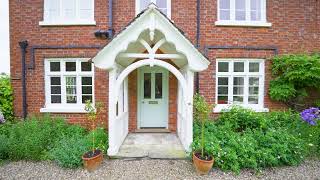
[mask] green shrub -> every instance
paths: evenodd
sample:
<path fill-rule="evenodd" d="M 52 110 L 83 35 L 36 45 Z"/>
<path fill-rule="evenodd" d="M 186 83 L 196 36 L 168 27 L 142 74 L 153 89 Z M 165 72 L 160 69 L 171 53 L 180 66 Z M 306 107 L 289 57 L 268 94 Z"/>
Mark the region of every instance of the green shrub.
<path fill-rule="evenodd" d="M 275 57 L 273 60 L 272 69 L 272 73 L 275 78 L 270 82 L 270 86 L 269 91 L 270 97 L 275 100 L 284 102 L 292 108 L 298 110 L 304 108 L 304 98 L 308 96 L 308 89 L 320 89 L 320 54 L 306 55 L 308 54 L 299 54 L 297 55 L 286 55 Z"/>
<path fill-rule="evenodd" d="M 9 144 L 9 140 L 8 140 L 7 136 L 0 134 L 0 160 L 3 160 L 8 159 Z"/>
<path fill-rule="evenodd" d="M 92 131 L 88 134 L 87 135 L 79 134 L 75 134 L 74 136 L 68 137 L 63 137 L 55 146 L 51 151 L 50 149 L 49 155 L 50 159 L 54 161 L 59 165 L 62 167 L 69 168 L 76 168 L 82 166 L 82 155 L 86 152 L 91 150 L 92 146 L 92 137 L 94 132 L 95 134 L 96 141 L 95 145 L 95 149 L 96 147 L 104 152 L 106 152 L 107 148 L 107 136 L 106 131 L 102 128 L 97 128 L 96 130 Z"/>
<path fill-rule="evenodd" d="M 10 147 L 9 158 L 13 160 L 19 160 L 23 159 L 28 160 L 41 160 L 46 159 L 46 153 L 53 145 L 59 138 L 61 134 L 67 126 L 63 119 L 55 118 L 50 118 L 49 116 L 45 116 L 40 118 L 33 117 L 25 121 L 19 122 L 10 127 L 10 131 L 8 137 L 10 143 Z"/>
<path fill-rule="evenodd" d="M 84 153 L 88 150 L 88 147 L 87 147 L 83 136 L 74 136 L 72 137 L 64 138 L 57 142 L 54 148 L 50 150 L 49 155 L 49 157 L 59 165 L 59 166 L 67 168 L 73 168 L 80 167 L 82 164 L 82 160 L 81 158 Z"/>
<path fill-rule="evenodd" d="M 8 76 L 1 76 L 0 74 L 0 110 L 3 114 L 5 118 L 7 121 L 11 121 L 14 119 L 13 104 L 13 90 L 11 86 L 10 79 Z"/>
<path fill-rule="evenodd" d="M 258 113 L 248 110 L 236 107 L 231 109 L 229 112 L 222 113 L 220 117 L 215 121 L 208 121 L 205 125 L 205 135 L 207 140 L 205 145 L 206 151 L 214 155 L 215 161 L 215 165 L 223 170 L 230 170 L 238 173 L 242 168 L 248 168 L 258 170 L 262 168 L 286 165 L 296 165 L 302 162 L 306 156 L 309 150 L 307 141 L 304 139 L 305 135 L 301 131 L 306 132 L 298 125 L 305 125 L 297 113 L 291 112 Z M 193 149 L 198 149 L 200 146 L 201 123 L 195 122 L 194 127 L 194 136 Z M 314 142 L 320 139 L 312 140 Z M 310 128 L 306 126 L 305 128 Z"/>

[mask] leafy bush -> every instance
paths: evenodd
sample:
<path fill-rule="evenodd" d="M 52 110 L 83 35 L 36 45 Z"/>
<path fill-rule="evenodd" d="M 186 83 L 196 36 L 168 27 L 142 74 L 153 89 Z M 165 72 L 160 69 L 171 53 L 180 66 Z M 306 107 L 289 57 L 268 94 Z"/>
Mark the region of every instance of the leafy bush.
<path fill-rule="evenodd" d="M 82 165 L 82 158 L 81 158 L 84 153 L 91 150 L 92 146 L 92 137 L 95 133 L 96 142 L 94 148 L 98 148 L 104 152 L 106 152 L 107 148 L 107 138 L 106 131 L 102 128 L 97 128 L 96 130 L 92 131 L 87 135 L 86 136 L 82 135 L 75 135 L 71 137 L 66 137 L 61 139 L 49 153 L 49 157 L 62 167 L 69 168 L 76 168 Z"/>
<path fill-rule="evenodd" d="M 8 158 L 9 142 L 8 138 L 4 135 L 0 134 L 0 143 L 1 141 L 0 146 L 0 161 L 1 159 L 3 160 Z"/>
<path fill-rule="evenodd" d="M 272 69 L 272 73 L 275 79 L 270 82 L 270 86 L 269 93 L 271 98 L 278 101 L 281 101 L 293 108 L 299 110 L 304 107 L 304 98 L 308 96 L 307 88 L 311 88 L 320 89 L 320 54 L 316 54 L 310 55 L 302 54 L 300 55 L 286 55 L 275 57 L 273 60 Z"/>
<path fill-rule="evenodd" d="M 59 166 L 67 168 L 74 168 L 78 167 L 82 165 L 82 161 L 81 157 L 88 149 L 85 145 L 84 141 L 83 136 L 72 136 L 74 137 L 65 138 L 61 139 L 49 153 L 49 157 L 56 162 Z"/>
<path fill-rule="evenodd" d="M 3 114 L 6 120 L 12 121 L 14 119 L 13 104 L 13 90 L 11 86 L 10 79 L 8 76 L 1 76 L 0 74 L 0 110 Z"/>
<path fill-rule="evenodd" d="M 301 127 L 308 128 L 307 123 L 303 122 L 297 113 L 291 112 L 257 113 L 250 110 L 234 107 L 229 112 L 225 112 L 215 121 L 207 121 L 205 125 L 205 135 L 207 139 L 205 147 L 207 151 L 214 155 L 215 161 L 215 165 L 223 170 L 229 170 L 237 172 L 244 168 L 249 168 L 258 170 L 262 168 L 285 165 L 296 165 L 302 162 L 310 150 L 309 141 L 313 143 L 319 142 L 319 138 L 305 140 L 307 135 L 303 134 L 306 130 Z M 198 149 L 200 145 L 201 124 L 197 122 L 194 125 L 194 136 L 193 149 Z"/>

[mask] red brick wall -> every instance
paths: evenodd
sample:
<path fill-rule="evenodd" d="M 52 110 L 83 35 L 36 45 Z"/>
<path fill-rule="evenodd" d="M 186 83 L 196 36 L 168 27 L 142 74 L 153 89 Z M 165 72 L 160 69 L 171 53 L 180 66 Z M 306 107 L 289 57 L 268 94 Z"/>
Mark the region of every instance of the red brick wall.
<path fill-rule="evenodd" d="M 218 27 L 213 24 L 217 18 L 216 0 L 201 0 L 201 25 L 200 48 L 203 52 L 205 46 L 216 45 L 255 46 L 278 46 L 280 54 L 308 52 L 320 51 L 320 0 L 268 0 L 267 6 L 267 21 L 272 23 L 272 27 L 268 28 L 238 27 Z M 103 45 L 107 43 L 106 40 L 100 40 L 95 38 L 93 34 L 95 30 L 108 28 L 108 0 L 95 0 L 95 16 L 96 26 L 75 26 L 43 27 L 39 26 L 39 21 L 43 21 L 43 0 L 9 0 L 10 12 L 10 43 L 11 65 L 11 73 L 15 99 L 14 104 L 16 116 L 21 116 L 22 112 L 21 64 L 20 60 L 21 56 L 18 42 L 25 39 L 28 40 L 29 44 L 27 55 L 27 65 L 30 65 L 30 46 L 41 45 Z M 43 59 L 47 57 L 92 57 L 99 50 L 91 49 L 61 49 L 59 50 L 36 50 L 35 57 L 36 62 L 35 69 L 27 71 L 27 101 L 29 114 L 35 113 L 39 113 L 39 109 L 44 105 Z M 227 57 L 247 58 L 249 57 L 270 59 L 273 55 L 271 51 L 229 50 L 208 50 L 208 56 L 211 63 L 208 70 L 200 73 L 200 92 L 205 95 L 210 102 L 214 102 L 215 92 L 214 70 L 216 58 Z M 172 19 L 179 28 L 184 31 L 185 34 L 194 44 L 196 39 L 196 0 L 172 0 Z M 117 33 L 126 26 L 135 16 L 135 0 L 118 0 L 114 2 L 114 28 Z M 107 122 L 108 93 L 108 83 L 107 72 L 96 69 L 95 78 L 95 83 L 96 101 L 102 101 L 105 105 L 105 111 L 101 116 L 102 122 Z M 273 109 L 283 107 L 279 103 L 271 101 L 268 95 L 268 89 L 270 77 L 270 70 L 271 59 L 266 62 L 265 102 L 267 107 Z M 71 122 L 87 124 L 84 114 L 64 114 Z M 172 117 L 176 117 L 173 112 L 170 116 L 170 124 L 174 122 Z M 172 85 L 169 92 L 174 91 Z M 170 98 L 170 103 L 175 101 Z M 170 84 L 174 84 L 170 79 Z"/>

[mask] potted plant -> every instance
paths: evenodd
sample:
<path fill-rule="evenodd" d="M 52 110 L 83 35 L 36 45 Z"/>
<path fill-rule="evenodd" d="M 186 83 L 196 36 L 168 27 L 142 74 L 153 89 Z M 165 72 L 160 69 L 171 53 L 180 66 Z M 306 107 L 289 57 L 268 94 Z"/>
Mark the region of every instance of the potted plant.
<path fill-rule="evenodd" d="M 102 103 L 96 103 L 96 104 L 95 108 L 94 105 L 90 102 L 92 101 L 86 101 L 85 110 L 86 110 L 88 114 L 87 115 L 89 121 L 90 119 L 91 123 L 91 129 L 93 134 L 92 137 L 92 145 L 91 150 L 87 152 L 82 156 L 84 167 L 86 169 L 90 172 L 91 172 L 98 168 L 102 162 L 103 160 L 103 151 L 99 149 L 96 148 L 95 141 L 95 135 L 94 131 L 96 128 L 96 123 L 97 117 L 99 114 L 103 106 L 102 107 Z"/>
<path fill-rule="evenodd" d="M 204 97 L 197 94 L 196 93 L 194 100 L 194 115 L 195 119 L 200 121 L 201 123 L 201 136 L 200 149 L 195 149 L 193 152 L 193 163 L 195 167 L 198 174 L 203 175 L 208 174 L 212 167 L 214 162 L 214 159 L 212 155 L 205 151 L 205 137 L 204 133 L 205 129 L 205 123 L 208 118 L 212 108 L 212 105 L 210 105 L 206 102 Z"/>

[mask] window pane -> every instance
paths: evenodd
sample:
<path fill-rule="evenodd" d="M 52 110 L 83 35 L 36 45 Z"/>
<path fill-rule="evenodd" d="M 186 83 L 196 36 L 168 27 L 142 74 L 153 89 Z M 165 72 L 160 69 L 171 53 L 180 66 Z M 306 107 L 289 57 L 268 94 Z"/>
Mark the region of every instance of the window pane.
<path fill-rule="evenodd" d="M 147 7 L 151 2 L 151 0 L 140 0 L 140 11 L 141 11 L 147 8 Z"/>
<path fill-rule="evenodd" d="M 162 73 L 156 73 L 155 76 L 155 98 L 157 99 L 161 99 L 162 97 L 162 85 L 163 87 L 162 82 Z"/>
<path fill-rule="evenodd" d="M 160 8 L 167 8 L 167 0 L 156 0 L 156 5 Z"/>
<path fill-rule="evenodd" d="M 244 84 L 244 78 L 242 77 L 234 77 L 234 81 L 233 84 L 235 85 L 239 85 L 243 86 Z"/>
<path fill-rule="evenodd" d="M 235 14 L 236 18 L 236 20 L 245 20 L 246 18 L 246 13 L 245 9 L 246 5 L 246 0 L 237 0 L 234 2 L 236 2 L 235 6 L 236 10 Z"/>
<path fill-rule="evenodd" d="M 144 73 L 144 98 L 146 99 L 150 99 L 151 97 L 151 73 Z"/>
<path fill-rule="evenodd" d="M 261 0 L 252 0 L 250 1 L 251 9 L 251 20 L 256 21 L 260 21 L 261 19 Z"/>
<path fill-rule="evenodd" d="M 92 65 L 92 63 L 90 62 L 81 62 L 81 71 L 91 71 Z"/>
<path fill-rule="evenodd" d="M 249 96 L 248 103 L 251 104 L 258 104 L 258 96 Z"/>
<path fill-rule="evenodd" d="M 219 3 L 219 8 L 222 9 L 230 9 L 230 0 L 220 0 Z"/>
<path fill-rule="evenodd" d="M 63 0 L 65 1 L 60 1 L 62 2 L 63 10 L 63 16 L 64 18 L 69 20 L 72 19 L 76 19 L 76 1 L 74 0 Z"/>
<path fill-rule="evenodd" d="M 230 10 L 220 10 L 220 20 L 230 20 Z"/>
<path fill-rule="evenodd" d="M 228 96 L 218 96 L 218 104 L 228 104 Z"/>
<path fill-rule="evenodd" d="M 50 62 L 50 71 L 53 72 L 59 72 L 60 70 L 60 62 Z"/>
<path fill-rule="evenodd" d="M 82 94 L 92 94 L 92 86 L 82 86 Z"/>
<path fill-rule="evenodd" d="M 60 77 L 51 77 L 50 79 L 51 81 L 51 85 L 61 85 Z"/>
<path fill-rule="evenodd" d="M 72 85 L 76 85 L 76 77 L 66 77 L 66 85 L 68 86 Z"/>
<path fill-rule="evenodd" d="M 67 86 L 66 89 L 66 93 L 70 95 L 76 95 L 77 93 L 76 86 Z"/>
<path fill-rule="evenodd" d="M 67 96 L 67 103 L 77 103 L 77 96 Z"/>
<path fill-rule="evenodd" d="M 51 86 L 51 94 L 61 94 L 61 86 Z"/>
<path fill-rule="evenodd" d="M 93 17 L 93 11 L 92 6 L 93 0 L 79 0 L 79 13 L 80 19 L 90 19 L 90 21 Z"/>
<path fill-rule="evenodd" d="M 61 103 L 61 95 L 51 95 L 51 103 Z"/>
<path fill-rule="evenodd" d="M 233 90 L 233 94 L 236 95 L 243 95 L 244 92 L 244 88 L 242 87 L 234 87 Z"/>
<path fill-rule="evenodd" d="M 228 95 L 228 87 L 218 87 L 218 94 L 221 95 L 221 94 L 224 95 Z"/>
<path fill-rule="evenodd" d="M 90 95 L 86 95 L 82 96 L 82 103 L 85 104 L 88 99 L 91 103 L 92 101 L 92 96 Z"/>
<path fill-rule="evenodd" d="M 252 95 L 258 95 L 259 93 L 259 87 L 249 87 L 249 94 Z"/>
<path fill-rule="evenodd" d="M 83 77 L 81 78 L 82 80 L 82 85 L 92 85 L 92 77 Z"/>
<path fill-rule="evenodd" d="M 229 63 L 227 62 L 219 62 L 218 65 L 218 72 L 228 72 L 229 70 Z"/>
<path fill-rule="evenodd" d="M 249 72 L 259 72 L 259 67 L 260 63 L 256 62 L 250 62 L 249 65 Z"/>
<path fill-rule="evenodd" d="M 218 85 L 228 85 L 228 77 L 218 77 Z"/>
<path fill-rule="evenodd" d="M 58 0 L 53 0 L 49 1 L 46 1 L 47 4 L 48 2 L 48 9 L 46 9 L 47 13 L 45 13 L 45 19 L 51 20 L 55 20 L 55 19 L 59 18 L 60 10 L 60 4 Z"/>
<path fill-rule="evenodd" d="M 233 96 L 233 103 L 235 104 L 239 104 L 243 103 L 243 96 Z"/>
<path fill-rule="evenodd" d="M 244 62 L 234 62 L 234 72 L 244 72 Z"/>
<path fill-rule="evenodd" d="M 76 71 L 76 62 L 66 62 L 66 71 Z"/>
<path fill-rule="evenodd" d="M 249 85 L 252 86 L 259 86 L 259 78 L 257 77 L 250 77 L 249 80 Z"/>

